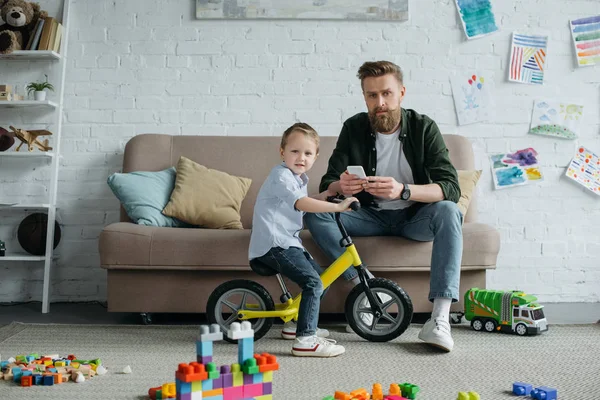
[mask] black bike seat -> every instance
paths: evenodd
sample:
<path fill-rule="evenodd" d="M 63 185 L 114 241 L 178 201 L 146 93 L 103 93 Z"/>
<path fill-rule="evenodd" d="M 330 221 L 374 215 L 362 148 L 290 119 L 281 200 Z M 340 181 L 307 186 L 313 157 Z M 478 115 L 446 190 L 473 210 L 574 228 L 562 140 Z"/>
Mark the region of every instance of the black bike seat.
<path fill-rule="evenodd" d="M 252 270 L 258 274 L 262 276 L 270 276 L 275 275 L 279 272 L 277 271 L 266 264 L 256 259 L 252 259 L 249 264 Z"/>

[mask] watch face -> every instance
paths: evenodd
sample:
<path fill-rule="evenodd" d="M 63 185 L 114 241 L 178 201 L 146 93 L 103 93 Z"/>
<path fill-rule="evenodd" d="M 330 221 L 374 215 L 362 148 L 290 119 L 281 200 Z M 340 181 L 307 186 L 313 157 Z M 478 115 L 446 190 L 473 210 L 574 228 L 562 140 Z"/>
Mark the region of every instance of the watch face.
<path fill-rule="evenodd" d="M 407 201 L 410 196 L 410 191 L 407 189 L 405 189 L 402 194 L 402 199 Z"/>

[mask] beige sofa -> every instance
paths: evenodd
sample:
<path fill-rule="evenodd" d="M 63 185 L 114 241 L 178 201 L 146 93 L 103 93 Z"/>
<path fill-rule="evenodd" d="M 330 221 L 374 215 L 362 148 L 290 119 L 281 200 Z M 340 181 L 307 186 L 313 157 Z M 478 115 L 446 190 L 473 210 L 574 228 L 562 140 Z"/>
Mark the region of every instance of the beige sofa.
<path fill-rule="evenodd" d="M 100 236 L 99 243 L 101 266 L 108 271 L 108 310 L 115 312 L 165 312 L 204 313 L 209 294 L 224 281 L 243 278 L 257 281 L 268 289 L 277 303 L 280 292 L 276 277 L 262 277 L 250 270 L 247 258 L 253 207 L 259 189 L 271 168 L 280 161 L 278 148 L 281 138 L 273 137 L 176 136 L 152 134 L 144 134 L 132 138 L 125 147 L 123 172 L 140 171 L 158 171 L 176 165 L 180 156 L 185 156 L 208 167 L 232 174 L 251 178 L 253 182 L 242 205 L 241 218 L 245 230 L 222 230 L 152 227 L 133 224 L 121 208 L 121 222 L 111 224 L 105 227 Z M 429 312 L 432 305 L 427 301 L 429 286 L 429 270 L 432 244 L 412 241 L 394 237 L 357 237 L 354 241 L 364 261 L 376 276 L 392 279 L 405 289 L 412 298 L 415 312 Z M 486 287 L 486 270 L 495 268 L 500 241 L 496 228 L 476 222 L 476 205 L 473 200 L 466 215 L 463 229 L 464 245 L 461 272 L 461 294 L 473 286 Z M 444 135 L 454 166 L 458 169 L 474 169 L 474 157 L 471 144 L 466 138 L 455 135 Z M 310 172 L 309 193 L 315 193 L 336 142 L 336 137 L 322 137 L 320 156 Z M 351 285 L 340 280 L 335 283 L 322 304 L 321 313 L 343 313 L 344 302 Z M 307 248 L 321 265 L 329 264 L 312 240 L 309 231 L 304 231 L 301 236 Z M 453 311 L 463 310 L 462 302 L 453 305 Z M 298 288 L 290 283 L 290 291 L 297 293 Z"/>

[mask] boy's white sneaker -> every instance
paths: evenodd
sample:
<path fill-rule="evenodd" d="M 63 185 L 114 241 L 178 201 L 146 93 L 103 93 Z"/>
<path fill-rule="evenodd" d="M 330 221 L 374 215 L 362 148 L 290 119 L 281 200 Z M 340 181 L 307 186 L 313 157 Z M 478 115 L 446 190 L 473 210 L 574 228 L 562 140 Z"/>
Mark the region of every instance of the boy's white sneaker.
<path fill-rule="evenodd" d="M 337 345 L 335 340 L 320 337 L 316 336 L 297 337 L 291 351 L 294 356 L 315 357 L 332 357 L 340 355 L 344 353 L 345 349 L 343 346 Z"/>
<path fill-rule="evenodd" d="M 288 340 L 292 340 L 296 339 L 296 335 L 297 325 L 295 321 L 289 321 L 285 323 L 281 332 L 281 338 Z M 316 332 L 316 336 L 323 338 L 329 337 L 329 331 L 326 329 L 322 329 L 317 327 Z"/>
<path fill-rule="evenodd" d="M 433 319 L 429 319 L 424 325 L 418 336 L 420 339 L 429 344 L 437 347 L 449 352 L 453 349 L 454 342 L 451 336 L 451 328 L 449 322 L 441 318 L 437 318 Z"/>

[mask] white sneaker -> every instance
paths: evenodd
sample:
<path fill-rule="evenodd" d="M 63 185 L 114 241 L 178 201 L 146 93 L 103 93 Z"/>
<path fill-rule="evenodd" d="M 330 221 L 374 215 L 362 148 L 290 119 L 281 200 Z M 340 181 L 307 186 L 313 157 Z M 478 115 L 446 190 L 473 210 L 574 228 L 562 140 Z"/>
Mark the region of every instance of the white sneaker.
<path fill-rule="evenodd" d="M 297 337 L 291 351 L 294 356 L 317 357 L 332 357 L 340 355 L 344 353 L 345 349 L 343 346 L 337 345 L 335 340 L 323 338 L 316 336 Z"/>
<path fill-rule="evenodd" d="M 451 336 L 451 328 L 449 322 L 441 318 L 436 318 L 432 320 L 430 318 L 424 325 L 418 336 L 420 339 L 429 344 L 440 348 L 449 352 L 453 349 L 454 342 Z"/>
<path fill-rule="evenodd" d="M 285 323 L 281 332 L 281 338 L 288 340 L 292 340 L 296 339 L 296 333 L 297 325 L 295 321 L 289 321 Z M 326 338 L 330 336 L 328 329 L 322 329 L 317 327 L 316 332 L 316 336 L 323 338 Z"/>
<path fill-rule="evenodd" d="M 373 321 L 373 314 L 364 312 L 359 316 L 364 324 L 370 327 Z M 392 298 L 390 296 L 384 293 L 377 293 L 383 305 Z M 359 308 L 363 309 L 371 307 L 368 298 L 365 296 L 361 302 Z M 354 333 L 354 331 L 350 325 L 346 325 L 345 331 L 349 333 Z"/>

